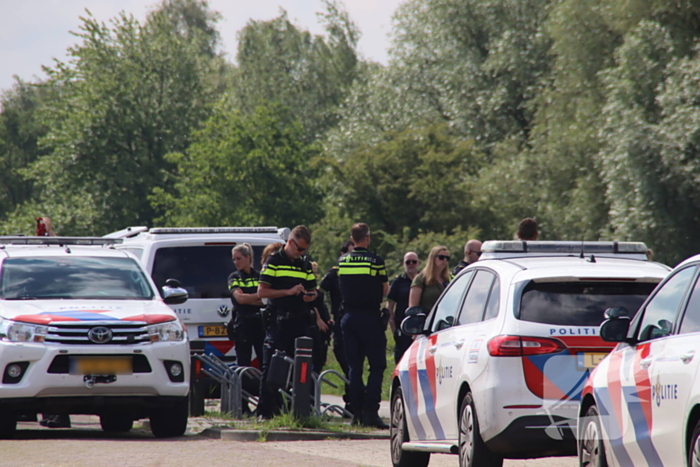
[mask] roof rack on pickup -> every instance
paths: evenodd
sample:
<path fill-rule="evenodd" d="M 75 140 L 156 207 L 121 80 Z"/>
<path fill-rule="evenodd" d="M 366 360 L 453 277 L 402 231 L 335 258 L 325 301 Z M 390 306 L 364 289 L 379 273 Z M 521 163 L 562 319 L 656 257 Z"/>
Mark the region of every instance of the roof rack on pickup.
<path fill-rule="evenodd" d="M 25 245 L 111 245 L 124 242 L 119 238 L 89 237 L 75 237 L 53 236 L 0 236 L 0 244 Z"/>
<path fill-rule="evenodd" d="M 613 256 L 624 255 L 629 258 L 646 260 L 647 245 L 642 242 L 594 241 L 525 241 L 521 240 L 503 241 L 489 240 L 482 245 L 483 258 L 506 258 L 530 256 L 569 256 L 578 255 L 585 256 L 594 254 L 600 256 Z"/>

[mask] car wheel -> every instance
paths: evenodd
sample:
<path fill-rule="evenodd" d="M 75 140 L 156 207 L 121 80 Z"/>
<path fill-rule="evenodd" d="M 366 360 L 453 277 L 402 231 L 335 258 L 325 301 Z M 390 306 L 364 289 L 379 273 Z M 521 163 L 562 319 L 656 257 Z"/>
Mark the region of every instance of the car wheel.
<path fill-rule="evenodd" d="M 133 426 L 133 417 L 132 413 L 127 411 L 122 413 L 116 412 L 105 413 L 100 415 L 100 423 L 103 431 L 110 433 L 120 433 L 129 432 Z"/>
<path fill-rule="evenodd" d="M 154 436 L 159 438 L 166 437 L 172 437 L 181 436 L 186 432 L 188 417 L 188 398 L 184 397 L 173 406 L 162 408 L 152 410 L 149 417 L 150 421 L 151 430 Z"/>
<path fill-rule="evenodd" d="M 691 439 L 688 451 L 688 467 L 700 467 L 700 421 L 698 421 L 694 429 Z"/>
<path fill-rule="evenodd" d="M 17 418 L 16 414 L 12 413 L 0 413 L 0 439 L 8 439 L 13 437 L 15 433 L 17 424 Z"/>
<path fill-rule="evenodd" d="M 459 463 L 460 467 L 501 467 L 503 464 L 503 458 L 490 451 L 484 442 L 480 434 L 479 425 L 472 394 L 469 391 L 463 398 L 458 422 L 459 424 Z"/>
<path fill-rule="evenodd" d="M 596 406 L 592 405 L 586 412 L 581 426 L 582 432 L 579 443 L 579 463 L 580 467 L 607 467 L 608 465 L 604 449 L 599 413 Z"/>
<path fill-rule="evenodd" d="M 428 466 L 430 458 L 430 453 L 424 452 L 405 451 L 401 448 L 403 443 L 409 441 L 402 392 L 399 386 L 393 395 L 390 426 L 391 456 L 393 467 L 424 467 Z"/>

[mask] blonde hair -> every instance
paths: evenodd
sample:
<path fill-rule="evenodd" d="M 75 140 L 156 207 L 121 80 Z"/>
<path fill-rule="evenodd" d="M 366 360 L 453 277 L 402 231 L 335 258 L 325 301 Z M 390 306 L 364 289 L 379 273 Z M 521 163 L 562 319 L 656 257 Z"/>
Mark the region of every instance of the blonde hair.
<path fill-rule="evenodd" d="M 263 265 L 264 266 L 268 259 L 270 255 L 277 251 L 278 251 L 284 247 L 284 243 L 280 243 L 278 242 L 276 243 L 272 243 L 265 247 L 262 253 L 261 258 L 261 265 Z"/>
<path fill-rule="evenodd" d="M 435 267 L 435 259 L 440 251 L 444 250 L 449 253 L 448 247 L 442 246 L 434 246 L 430 252 L 425 267 L 422 272 L 425 278 L 425 285 L 435 285 L 440 278 L 442 283 L 449 282 L 449 267 L 445 267 L 440 276 Z"/>

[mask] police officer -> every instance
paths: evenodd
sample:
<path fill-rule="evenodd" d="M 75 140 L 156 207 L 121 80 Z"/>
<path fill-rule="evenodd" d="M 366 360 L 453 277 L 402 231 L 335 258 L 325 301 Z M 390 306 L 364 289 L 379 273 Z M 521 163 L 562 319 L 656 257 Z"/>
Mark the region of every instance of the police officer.
<path fill-rule="evenodd" d="M 406 336 L 400 331 L 400 326 L 405 316 L 405 311 L 408 307 L 408 303 L 411 285 L 413 280 L 418 273 L 420 263 L 416 252 L 407 252 L 404 256 L 403 262 L 404 272 L 396 277 L 391 283 L 389 292 L 387 298 L 387 307 L 391 315 L 389 322 L 394 335 L 395 345 L 394 355 L 395 361 L 398 364 L 403 355 L 413 342 L 412 336 Z"/>
<path fill-rule="evenodd" d="M 337 361 L 341 368 L 346 378 L 349 378 L 349 369 L 347 363 L 344 344 L 342 335 L 341 322 L 343 313 L 342 304 L 342 298 L 338 278 L 338 266 L 336 264 L 328 271 L 321 281 L 319 288 L 327 294 L 329 298 L 331 306 L 331 314 L 333 321 L 333 351 Z M 353 250 L 354 246 L 353 240 L 347 240 L 341 247 L 340 255 L 338 261 L 342 260 L 345 255 Z M 352 412 L 352 407 L 348 405 L 347 388 L 346 386 L 346 393 L 343 397 L 346 404 L 346 410 Z"/>
<path fill-rule="evenodd" d="M 231 321 L 229 326 L 230 336 L 234 340 L 238 366 L 251 366 L 253 348 L 258 359 L 262 359 L 262 348 L 265 335 L 260 310 L 263 304 L 258 295 L 258 285 L 259 273 L 252 267 L 253 261 L 253 249 L 249 244 L 245 243 L 233 247 L 232 252 L 232 258 L 237 270 L 230 274 L 228 278 L 228 285 L 233 306 Z"/>
<path fill-rule="evenodd" d="M 457 276 L 463 269 L 472 264 L 478 261 L 482 253 L 481 250 L 482 242 L 476 239 L 472 239 L 467 241 L 464 247 L 464 256 L 462 261 L 452 270 L 451 279 Z"/>
<path fill-rule="evenodd" d="M 338 266 L 338 275 L 344 312 L 341 325 L 349 370 L 349 401 L 353 409 L 353 424 L 386 429 L 388 427 L 377 414 L 381 400 L 381 390 L 384 370 L 386 369 L 386 338 L 380 308 L 383 297 L 388 291 L 387 275 L 383 259 L 367 250 L 370 242 L 370 233 L 369 226 L 363 222 L 352 225 L 351 234 L 355 249 L 340 259 Z M 366 388 L 363 382 L 362 374 L 365 355 L 369 364 L 369 375 Z"/>
<path fill-rule="evenodd" d="M 304 253 L 308 251 L 311 241 L 309 230 L 301 224 L 293 229 L 284 247 L 269 257 L 260 274 L 258 296 L 262 299 L 270 299 L 270 307 L 275 317 L 267 327 L 263 350 L 262 375 L 258 408 L 259 419 L 269 419 L 280 411 L 279 395 L 266 382 L 273 353 L 277 350 L 284 351 L 290 357 L 294 356 L 296 337 L 310 336 L 310 310 L 309 303 L 316 299 L 316 281 L 310 262 Z"/>

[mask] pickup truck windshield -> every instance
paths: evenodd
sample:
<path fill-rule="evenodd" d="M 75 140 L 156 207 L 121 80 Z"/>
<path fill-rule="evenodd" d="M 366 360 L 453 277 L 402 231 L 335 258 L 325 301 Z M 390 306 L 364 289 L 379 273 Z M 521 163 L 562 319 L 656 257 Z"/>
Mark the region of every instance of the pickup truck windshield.
<path fill-rule="evenodd" d="M 2 264 L 0 275 L 0 298 L 8 300 L 57 299 L 101 299 L 148 300 L 154 298 L 154 293 L 145 275 L 132 258 L 94 257 L 24 258 L 7 258 Z"/>

